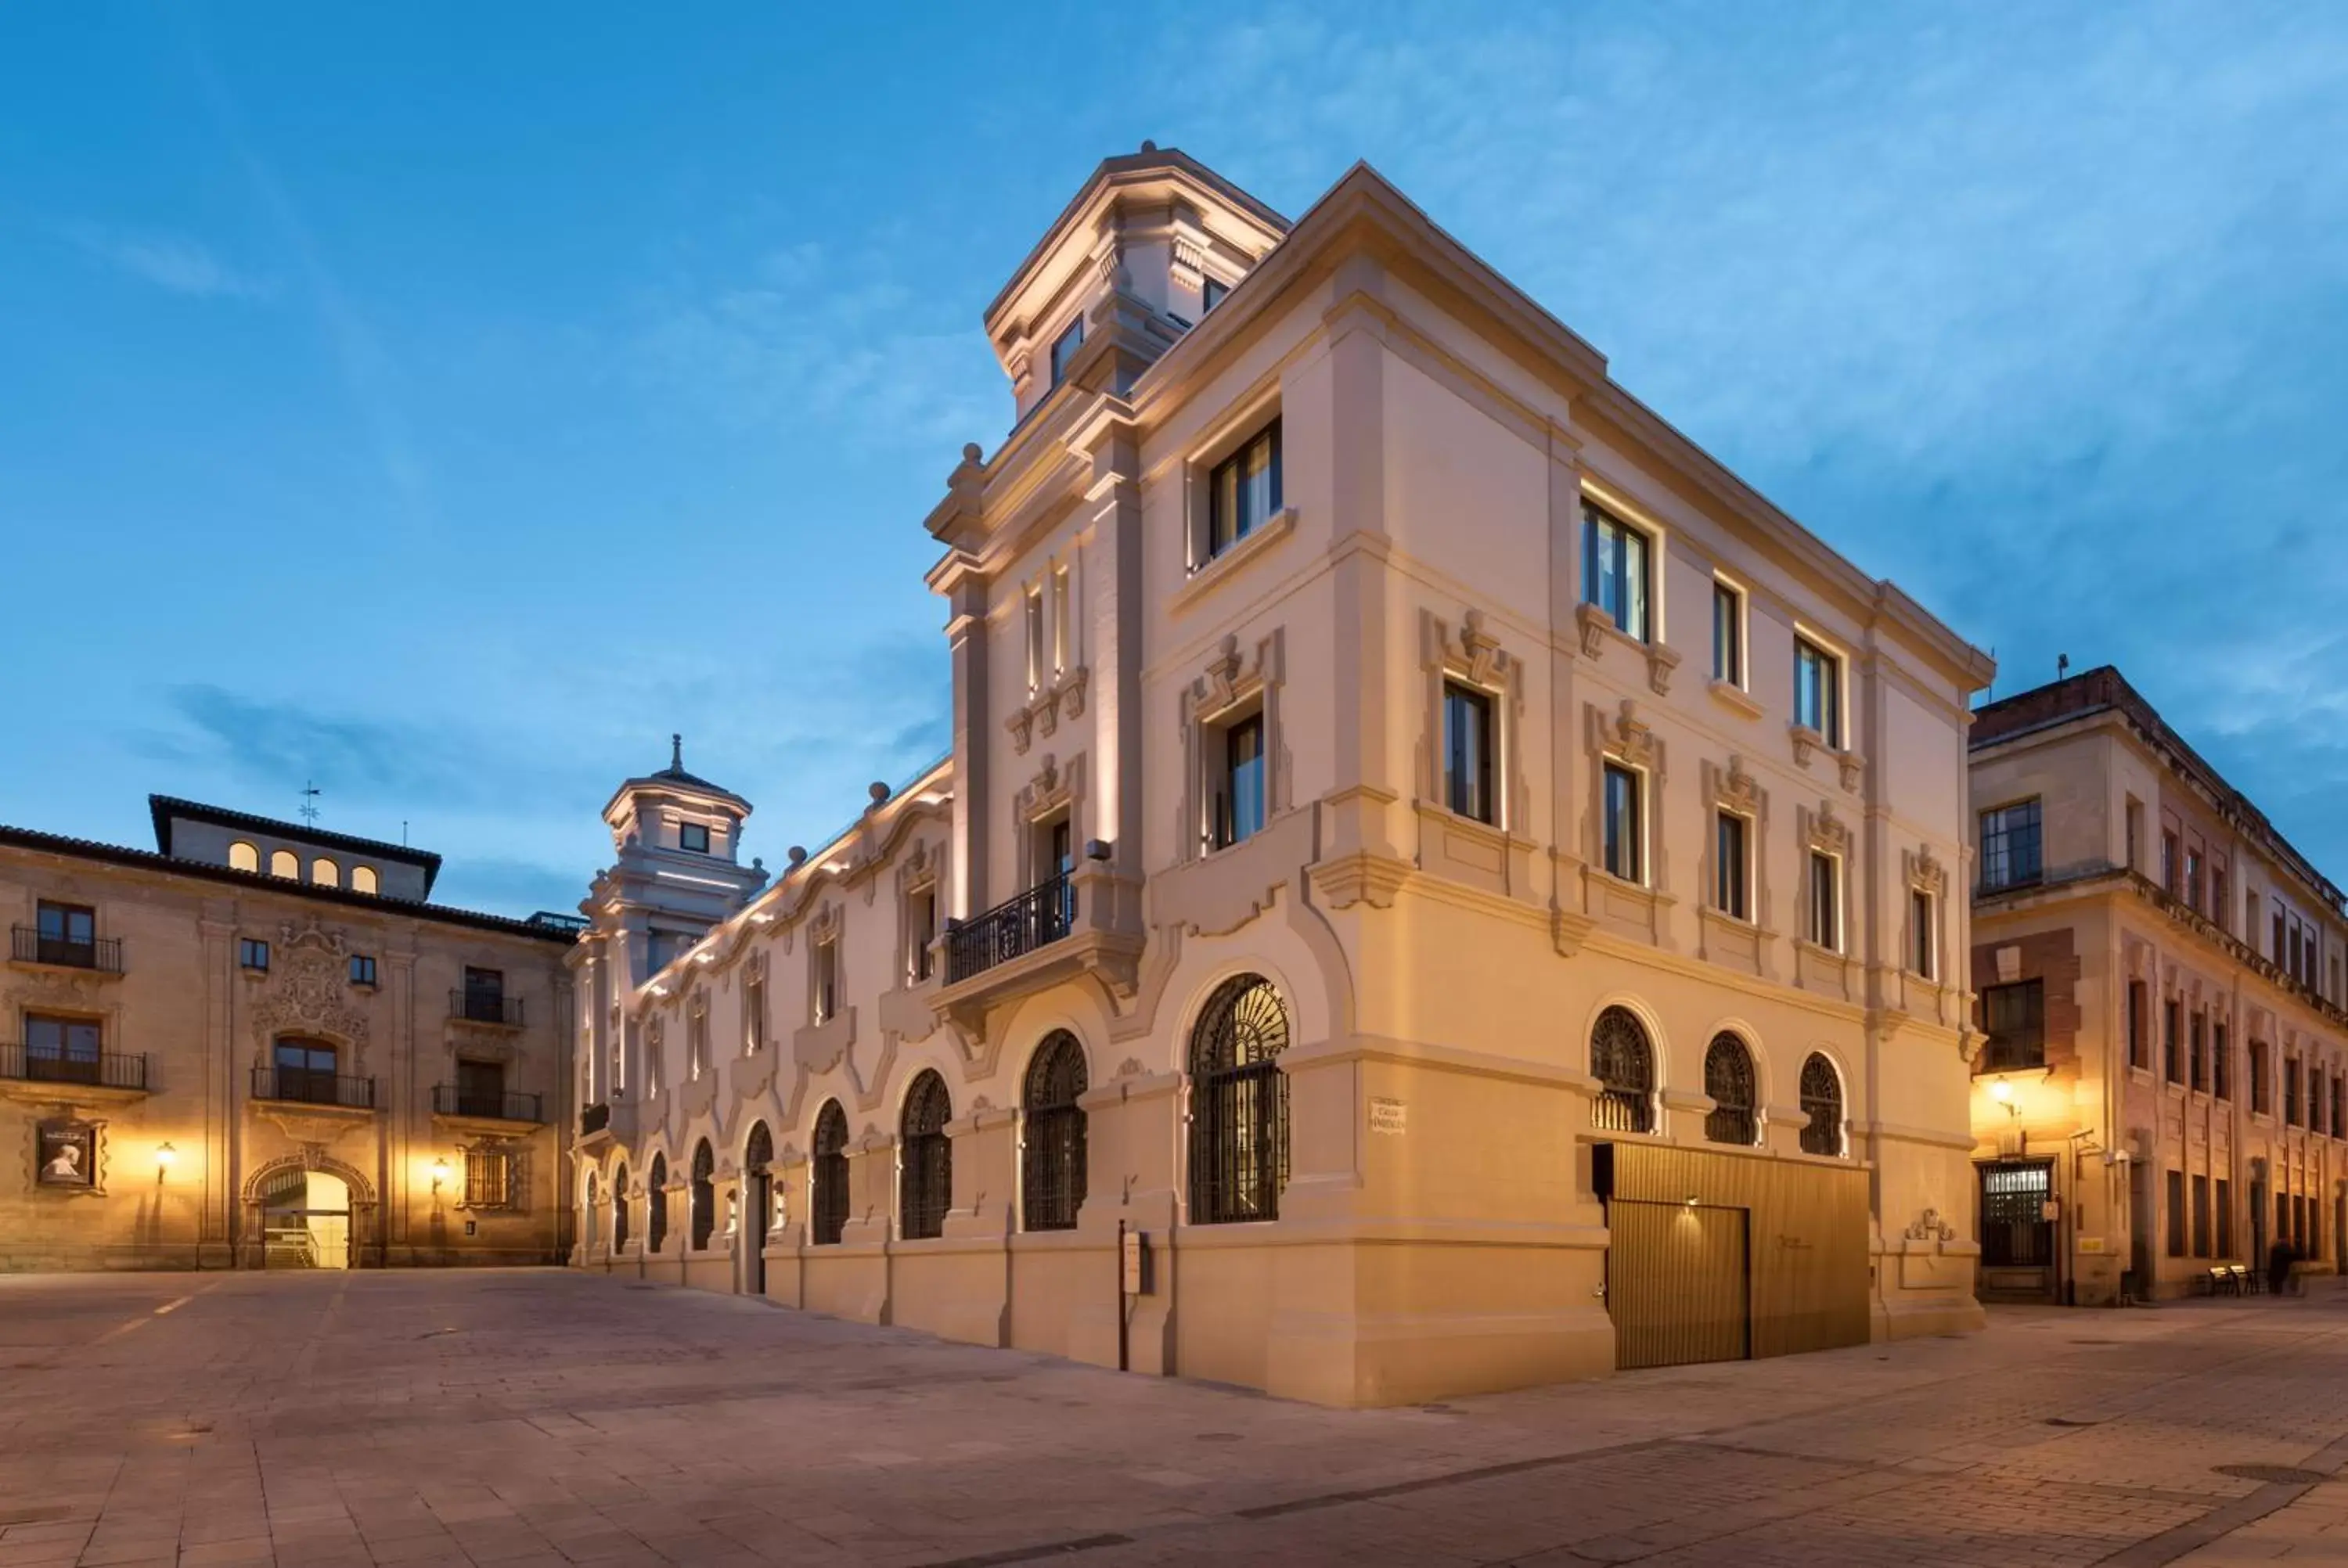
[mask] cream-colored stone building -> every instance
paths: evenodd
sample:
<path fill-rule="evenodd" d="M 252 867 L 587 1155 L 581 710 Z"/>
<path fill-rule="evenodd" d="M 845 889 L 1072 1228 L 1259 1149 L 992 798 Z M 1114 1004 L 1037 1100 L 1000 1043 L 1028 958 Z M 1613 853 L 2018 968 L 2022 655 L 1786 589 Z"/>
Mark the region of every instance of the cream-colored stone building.
<path fill-rule="evenodd" d="M 698 780 L 631 780 L 606 813 L 619 860 L 582 908 L 582 1262 L 852 1317 L 1342 1404 L 1389 1403 L 1601 1373 L 1622 1365 L 1753 1354 L 1977 1326 L 1967 1069 L 1965 710 L 1991 662 L 1896 589 L 1840 559 L 1614 384 L 1603 357 L 1360 166 L 1293 225 L 1182 154 L 1148 148 L 1101 164 L 986 310 L 985 329 L 1013 387 L 1014 428 L 992 454 L 969 446 L 929 521 L 953 661 L 953 753 L 723 911 L 743 802 Z M 662 922 L 706 931 L 673 958 L 640 939 Z"/>
<path fill-rule="evenodd" d="M 384 1266 L 560 1261 L 572 1242 L 568 1127 L 569 973 L 562 961 L 579 924 L 567 917 L 514 920 L 429 904 L 438 855 L 157 796 L 154 852 L 0 826 L 0 917 L 11 939 L 0 980 L 0 1269 Z"/>
<path fill-rule="evenodd" d="M 2343 991 L 2348 923 L 2343 895 L 2180 738 L 2114 669 L 2104 667 L 1987 705 L 1977 713 L 1971 745 L 1978 876 L 1971 964 L 1985 1040 L 1973 1101 L 1984 1294 L 2096 1304 L 2209 1289 L 2213 1268 L 2237 1263 L 2256 1271 L 2281 1235 L 2315 1266 L 2336 1268 L 2348 1217 L 2348 991 Z"/>

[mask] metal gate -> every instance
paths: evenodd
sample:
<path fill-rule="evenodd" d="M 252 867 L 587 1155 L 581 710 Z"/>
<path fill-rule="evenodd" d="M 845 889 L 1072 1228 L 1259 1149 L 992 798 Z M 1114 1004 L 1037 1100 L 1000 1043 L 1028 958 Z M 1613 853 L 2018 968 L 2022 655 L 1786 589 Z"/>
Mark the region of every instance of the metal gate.
<path fill-rule="evenodd" d="M 1618 1368 L 1632 1368 L 1749 1358 L 1752 1348 L 1749 1213 L 1745 1209 L 1688 1202 L 1675 1203 L 1617 1198 L 1608 1204 L 1607 1302 L 1616 1330 Z"/>

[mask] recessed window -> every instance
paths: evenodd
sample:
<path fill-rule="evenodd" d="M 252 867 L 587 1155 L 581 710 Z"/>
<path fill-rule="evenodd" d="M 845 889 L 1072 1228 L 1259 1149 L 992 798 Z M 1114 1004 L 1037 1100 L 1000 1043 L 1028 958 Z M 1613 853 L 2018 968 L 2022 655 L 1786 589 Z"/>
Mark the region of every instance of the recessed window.
<path fill-rule="evenodd" d="M 1724 914 L 1739 920 L 1750 918 L 1747 880 L 1747 819 L 1734 813 L 1721 812 L 1715 817 L 1715 907 Z"/>
<path fill-rule="evenodd" d="M 1050 354 L 1051 384 L 1056 387 L 1065 380 L 1068 369 L 1084 341 L 1084 323 L 1081 317 L 1069 323 L 1054 343 Z"/>
<path fill-rule="evenodd" d="M 704 854 L 708 853 L 710 848 L 710 831 L 706 824 L 686 823 L 679 826 L 679 846 L 683 851 Z"/>
<path fill-rule="evenodd" d="M 1644 868 L 1643 821 L 1642 778 L 1636 771 L 1611 762 L 1604 764 L 1602 787 L 1602 850 L 1604 868 L 1609 874 L 1627 882 L 1643 882 Z"/>
<path fill-rule="evenodd" d="M 1210 846 L 1220 848 L 1239 844 L 1262 829 L 1267 817 L 1264 720 L 1260 711 L 1220 725 L 1214 733 L 1220 740 L 1222 756 L 1210 827 Z"/>
<path fill-rule="evenodd" d="M 2213 1095 L 2222 1102 L 2232 1098 L 2232 1071 L 2228 1026 L 2221 1020 L 2213 1020 L 2211 1026 L 2210 1061 Z"/>
<path fill-rule="evenodd" d="M 1980 813 L 1982 886 L 1984 893 L 2037 882 L 2042 875 L 2040 801 L 2034 798 Z"/>
<path fill-rule="evenodd" d="M 1839 749 L 1843 746 L 1841 714 L 1841 662 L 1838 657 L 1807 639 L 1796 637 L 1795 721 L 1818 733 L 1829 747 Z"/>
<path fill-rule="evenodd" d="M 229 864 L 232 868 L 250 872 L 258 872 L 260 868 L 259 852 L 256 845 L 247 841 L 238 841 L 232 844 L 229 850 Z"/>
<path fill-rule="evenodd" d="M 1926 891 L 1918 888 L 1910 893 L 1911 951 L 1911 972 L 1925 979 L 1934 979 L 1936 952 L 1933 896 Z"/>
<path fill-rule="evenodd" d="M 1809 890 L 1807 936 L 1816 946 L 1840 953 L 1842 947 L 1840 897 L 1840 860 L 1831 854 L 1813 850 L 1809 856 Z"/>
<path fill-rule="evenodd" d="M 335 887 L 340 886 L 340 869 L 336 862 L 330 858 L 320 856 L 313 859 L 310 878 L 314 886 Z"/>
<path fill-rule="evenodd" d="M 1647 534 L 1591 505 L 1584 505 L 1583 599 L 1607 613 L 1616 629 L 1637 641 L 1648 641 L 1651 636 L 1651 541 Z"/>
<path fill-rule="evenodd" d="M 350 984 L 370 987 L 377 985 L 377 969 L 376 958 L 372 955 L 355 954 L 349 958 L 348 972 Z"/>
<path fill-rule="evenodd" d="M 466 1152 L 465 1204 L 469 1208 L 501 1209 L 510 1205 L 513 1184 L 511 1177 L 512 1154 L 505 1152 L 487 1149 L 476 1149 Z M 615 1214 L 621 1217 L 618 1223 L 624 1228 L 624 1198 L 615 1198 Z"/>
<path fill-rule="evenodd" d="M 2165 999 L 2163 1007 L 2163 1078 L 2169 1082 L 2182 1082 L 2183 1039 L 2182 1012 L 2180 1002 L 2175 997 Z"/>
<path fill-rule="evenodd" d="M 1713 679 L 1742 689 L 1746 683 L 1744 661 L 1745 630 L 1745 595 L 1740 589 L 1716 579 L 1714 585 L 1713 615 Z"/>
<path fill-rule="evenodd" d="M 1214 559 L 1265 524 L 1282 508 L 1281 422 L 1276 418 L 1210 471 L 1206 559 Z"/>
<path fill-rule="evenodd" d="M 813 1020 L 818 1025 L 829 1022 L 837 1015 L 839 1005 L 839 943 L 836 937 L 818 941 L 814 948 L 811 991 Z"/>
<path fill-rule="evenodd" d="M 351 876 L 351 888 L 355 892 L 375 896 L 378 891 L 377 874 L 373 867 L 362 865 L 354 867 Z"/>
<path fill-rule="evenodd" d="M 1210 277 L 1202 280 L 1201 292 L 1203 312 L 1210 312 L 1230 293 L 1230 285 Z"/>
<path fill-rule="evenodd" d="M 101 1023 L 98 1020 L 29 1013 L 25 1016 L 26 1077 L 36 1081 L 95 1083 L 101 1080 L 102 1054 Z"/>
<path fill-rule="evenodd" d="M 2017 983 L 1986 988 L 1982 994 L 1983 1026 L 1987 1040 L 1982 1061 L 1982 1071 L 1993 1072 L 2038 1068 L 2045 1065 L 2044 1047 L 2044 988 L 2042 980 L 2033 979 Z"/>
<path fill-rule="evenodd" d="M 915 983 L 926 982 L 931 977 L 933 969 L 932 946 L 936 934 L 936 893 L 932 885 L 919 889 L 908 896 L 906 916 L 909 977 Z"/>
<path fill-rule="evenodd" d="M 747 1054 L 756 1054 L 764 1048 L 766 1040 L 766 987 L 762 978 L 753 977 L 746 979 L 744 989 L 745 1038 L 744 1048 Z"/>
<path fill-rule="evenodd" d="M 272 853 L 270 859 L 270 872 L 273 876 L 287 879 L 298 880 L 300 874 L 299 857 L 291 850 L 280 849 Z"/>
<path fill-rule="evenodd" d="M 241 938 L 239 944 L 239 961 L 242 968 L 250 970 L 266 972 L 270 966 L 270 945 L 264 940 Z"/>
<path fill-rule="evenodd" d="M 32 956 L 41 962 L 85 968 L 96 968 L 98 949 L 94 907 L 40 900 L 36 906 L 36 945 Z M 15 956 L 22 958 L 27 956 L 20 950 Z"/>
<path fill-rule="evenodd" d="M 1062 565 L 1053 570 L 1052 579 L 1050 640 L 1052 651 L 1052 667 L 1056 674 L 1065 672 L 1070 661 L 1071 575 L 1068 567 Z"/>
<path fill-rule="evenodd" d="M 1456 682 L 1446 682 L 1444 698 L 1444 743 L 1446 805 L 1459 815 L 1488 824 L 1497 822 L 1494 785 L 1493 704 L 1490 694 Z"/>

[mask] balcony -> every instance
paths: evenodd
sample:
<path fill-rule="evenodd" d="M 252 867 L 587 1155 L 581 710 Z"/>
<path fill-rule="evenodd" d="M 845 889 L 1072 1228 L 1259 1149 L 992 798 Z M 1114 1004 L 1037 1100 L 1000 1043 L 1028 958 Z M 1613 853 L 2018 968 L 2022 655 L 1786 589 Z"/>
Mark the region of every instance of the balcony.
<path fill-rule="evenodd" d="M 376 1106 L 375 1081 L 372 1078 L 343 1075 L 309 1069 L 265 1066 L 252 1069 L 252 1093 L 255 1100 L 372 1112 Z"/>
<path fill-rule="evenodd" d="M 22 1044 L 0 1044 L 0 1080 L 36 1083 L 56 1083 L 143 1093 L 148 1091 L 148 1058 L 143 1054 L 86 1054 L 31 1048 Z"/>
<path fill-rule="evenodd" d="M 123 969 L 120 938 L 104 938 L 77 940 L 43 933 L 34 927 L 12 926 L 11 960 L 16 963 L 77 969 L 107 975 L 121 975 Z"/>
<path fill-rule="evenodd" d="M 444 1083 L 433 1086 L 433 1108 L 435 1114 L 474 1119 L 535 1123 L 541 1122 L 542 1097 L 538 1094 L 469 1089 L 455 1084 Z"/>
<path fill-rule="evenodd" d="M 1077 903 L 1071 873 L 1061 873 L 948 931 L 946 984 L 954 985 L 1066 938 L 1074 927 Z"/>
<path fill-rule="evenodd" d="M 449 994 L 449 1019 L 510 1029 L 522 1028 L 524 1021 L 523 999 L 520 998 L 510 998 L 495 991 L 452 989 Z"/>

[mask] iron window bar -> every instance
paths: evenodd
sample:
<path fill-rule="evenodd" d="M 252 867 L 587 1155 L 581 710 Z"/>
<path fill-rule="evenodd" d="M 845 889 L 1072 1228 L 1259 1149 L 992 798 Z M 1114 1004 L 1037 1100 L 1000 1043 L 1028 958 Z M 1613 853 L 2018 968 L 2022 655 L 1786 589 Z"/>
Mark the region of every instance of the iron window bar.
<path fill-rule="evenodd" d="M 1061 872 L 948 931 L 948 984 L 960 982 L 1065 938 L 1072 930 L 1077 907 L 1072 872 Z"/>
<path fill-rule="evenodd" d="M 37 927 L 12 926 L 11 957 L 14 961 L 79 968 L 117 975 L 123 973 L 121 941 L 120 938 L 96 938 L 78 939 L 42 932 Z"/>
<path fill-rule="evenodd" d="M 457 989 L 449 992 L 450 1018 L 458 1020 L 520 1028 L 524 1022 L 523 998 L 505 996 L 500 992 Z"/>
<path fill-rule="evenodd" d="M 541 1120 L 541 1097 L 538 1094 L 511 1091 L 471 1090 L 457 1084 L 440 1083 L 433 1088 L 433 1108 L 436 1113 L 519 1122 L 537 1122 Z"/>
<path fill-rule="evenodd" d="M 252 1095 L 254 1099 L 371 1110 L 376 1107 L 375 1081 L 370 1077 L 345 1075 L 313 1069 L 280 1066 L 263 1066 L 252 1069 Z"/>
<path fill-rule="evenodd" d="M 19 1043 L 0 1043 L 0 1079 L 22 1081 L 64 1083 L 144 1091 L 149 1088 L 147 1055 L 141 1054 L 77 1052 L 68 1048 L 36 1047 Z"/>

